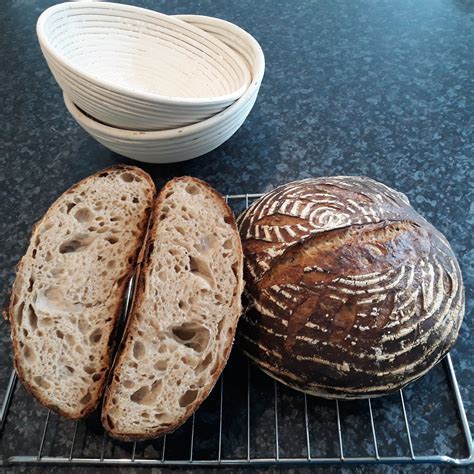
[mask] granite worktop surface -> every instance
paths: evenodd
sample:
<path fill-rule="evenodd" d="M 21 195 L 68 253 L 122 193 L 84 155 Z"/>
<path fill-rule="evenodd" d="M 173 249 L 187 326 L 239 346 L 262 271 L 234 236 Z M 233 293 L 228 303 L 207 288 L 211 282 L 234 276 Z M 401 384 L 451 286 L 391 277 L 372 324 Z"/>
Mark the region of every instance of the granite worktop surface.
<path fill-rule="evenodd" d="M 171 177 L 185 174 L 203 178 L 222 193 L 253 193 L 268 190 L 287 181 L 314 176 L 364 174 L 406 193 L 415 208 L 447 236 L 460 262 L 466 283 L 466 316 L 452 357 L 468 416 L 472 420 L 474 377 L 472 330 L 474 252 L 473 247 L 473 137 L 474 3 L 468 0 L 369 1 L 299 0 L 282 1 L 270 0 L 140 0 L 133 3 L 167 13 L 191 13 L 215 16 L 239 24 L 259 40 L 266 56 L 266 72 L 257 103 L 244 125 L 228 142 L 207 155 L 191 161 L 172 165 L 142 165 L 154 178 L 158 187 Z M 47 68 L 36 39 L 35 24 L 38 15 L 54 1 L 4 0 L 0 12 L 0 300 L 5 300 L 13 279 L 15 265 L 25 250 L 33 223 L 39 219 L 55 198 L 76 181 L 100 169 L 118 163 L 133 163 L 100 146 L 73 121 L 63 105 L 61 92 Z M 442 365 L 404 391 L 415 454 L 445 454 L 460 458 L 467 455 Z M 0 442 L 0 452 L 4 461 L 12 454 L 37 455 L 46 412 L 18 384 Z M 235 353 L 226 372 L 222 456 L 246 456 L 246 363 Z M 274 387 L 268 378 L 252 370 L 252 456 L 273 456 Z M 373 402 L 380 455 L 410 455 L 398 398 L 394 397 Z M 279 387 L 280 455 L 284 456 L 307 456 L 300 395 Z M 341 406 L 342 434 L 346 456 L 374 456 L 374 448 L 366 403 L 352 402 Z M 309 402 L 312 455 L 339 456 L 335 405 L 315 399 Z M 216 412 L 220 391 L 220 383 L 196 418 L 196 433 L 203 432 L 195 447 L 203 458 L 216 456 Z M 74 424 L 51 416 L 42 456 L 69 456 Z M 79 425 L 73 456 L 97 456 L 103 439 L 95 416 Z M 3 320 L 0 324 L 0 398 L 4 393 L 11 370 L 8 327 Z M 131 446 L 106 440 L 105 456 L 131 457 Z M 161 456 L 161 441 L 137 447 L 136 456 Z M 189 450 L 189 426 L 175 435 L 175 444 Z M 424 465 L 427 473 L 444 468 Z M 370 468 L 361 466 L 354 469 L 363 473 Z M 171 448 L 170 456 L 181 456 Z"/>

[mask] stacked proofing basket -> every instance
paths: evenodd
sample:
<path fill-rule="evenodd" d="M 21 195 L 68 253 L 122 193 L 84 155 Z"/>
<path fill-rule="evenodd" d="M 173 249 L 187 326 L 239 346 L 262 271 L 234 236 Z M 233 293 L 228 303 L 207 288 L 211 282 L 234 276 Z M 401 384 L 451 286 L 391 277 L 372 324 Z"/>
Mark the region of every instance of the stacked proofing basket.
<path fill-rule="evenodd" d="M 171 17 L 140 8 L 101 2 L 92 2 L 83 4 L 60 4 L 45 11 L 38 20 L 37 31 L 41 47 L 50 68 L 63 91 L 66 106 L 76 121 L 98 141 L 111 150 L 124 156 L 144 162 L 165 163 L 188 160 L 209 152 L 228 140 L 241 126 L 255 103 L 264 72 L 264 56 L 258 42 L 244 30 L 226 21 L 208 17 L 189 15 Z M 136 49 L 144 48 L 141 42 L 143 34 L 161 35 L 163 30 L 174 32 L 178 40 L 167 43 L 182 50 L 190 35 L 206 53 L 201 61 L 201 78 L 198 62 L 187 61 L 180 53 L 159 56 L 158 60 L 168 63 L 169 69 L 181 67 L 177 77 L 181 79 L 189 77 L 189 85 L 202 85 L 186 92 L 188 96 L 174 97 L 152 94 L 144 89 L 156 86 L 166 91 L 166 75 L 150 74 L 138 86 L 140 90 L 136 90 L 133 74 L 122 78 L 119 62 L 113 63 L 115 49 L 122 47 L 122 36 L 110 43 L 110 22 L 126 36 L 133 33 Z M 94 55 L 94 48 L 105 48 L 112 59 L 105 66 L 88 61 L 89 72 L 81 64 L 81 55 Z M 82 30 L 94 37 L 86 46 L 77 35 L 68 42 L 67 37 L 73 29 L 70 19 L 77 15 L 83 15 Z M 129 70 L 135 68 L 139 80 L 148 74 L 130 50 Z M 60 48 L 54 45 L 60 35 L 67 36 L 60 44 Z M 220 63 L 210 64 L 209 59 L 212 52 Z M 146 51 L 141 57 L 148 60 L 155 51 Z M 90 64 L 98 68 L 97 76 L 90 73 Z M 73 63 L 66 58 L 75 54 Z M 125 129 L 124 125 L 139 124 Z M 149 128 L 153 123 L 157 124 L 154 130 Z M 182 125 L 176 126 L 181 117 Z M 124 101 L 129 107 L 121 107 Z M 180 82 L 186 86 L 186 80 Z"/>

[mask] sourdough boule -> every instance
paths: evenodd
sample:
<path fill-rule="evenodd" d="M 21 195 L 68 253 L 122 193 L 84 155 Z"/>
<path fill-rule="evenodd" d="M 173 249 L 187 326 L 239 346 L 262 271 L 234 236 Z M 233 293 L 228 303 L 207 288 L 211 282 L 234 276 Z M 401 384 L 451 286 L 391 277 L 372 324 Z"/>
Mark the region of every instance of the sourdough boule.
<path fill-rule="evenodd" d="M 301 180 L 281 186 L 262 197 L 241 214 L 238 220 L 245 258 L 244 274 L 250 306 L 239 327 L 239 346 L 263 370 L 276 379 L 301 391 L 329 398 L 364 398 L 391 393 L 424 374 L 448 352 L 456 340 L 464 312 L 464 291 L 459 265 L 446 238 L 414 210 L 405 195 L 369 178 L 342 176 Z"/>

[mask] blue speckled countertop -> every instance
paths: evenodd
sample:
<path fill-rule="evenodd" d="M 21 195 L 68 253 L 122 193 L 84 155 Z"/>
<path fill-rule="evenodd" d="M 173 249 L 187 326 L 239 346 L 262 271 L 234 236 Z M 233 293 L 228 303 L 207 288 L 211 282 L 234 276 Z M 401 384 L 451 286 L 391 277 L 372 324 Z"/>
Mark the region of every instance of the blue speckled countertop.
<path fill-rule="evenodd" d="M 473 138 L 474 2 L 467 0 L 336 1 L 332 0 L 199 0 L 140 0 L 133 3 L 167 13 L 192 13 L 219 17 L 240 25 L 259 40 L 266 56 L 267 70 L 256 106 L 241 129 L 225 145 L 203 157 L 178 165 L 143 165 L 160 187 L 170 177 L 186 174 L 202 178 L 223 193 L 261 192 L 290 180 L 322 175 L 365 174 L 407 194 L 415 208 L 446 235 L 460 261 L 466 284 L 466 317 L 452 355 L 468 415 L 472 421 L 474 371 L 472 329 L 474 263 L 473 236 L 474 211 L 473 200 L 474 159 Z M 25 250 L 32 227 L 58 195 L 78 180 L 108 165 L 131 161 L 111 153 L 87 135 L 66 112 L 60 92 L 43 59 L 35 35 L 35 20 L 43 9 L 55 2 L 40 0 L 5 0 L 0 11 L 0 208 L 1 234 L 0 271 L 0 300 L 5 300 L 14 277 L 14 267 Z M 416 454 L 446 453 L 460 458 L 466 454 L 449 400 L 444 371 L 439 367 L 405 391 Z M 0 442 L 0 455 L 35 453 L 45 412 L 17 385 L 14 403 Z M 375 402 L 375 418 L 385 416 L 385 427 L 379 429 L 381 455 L 407 454 L 398 407 L 388 399 Z M 299 414 L 295 395 L 283 388 L 280 394 L 280 421 L 282 450 L 285 455 L 305 455 L 305 446 L 294 420 Z M 362 431 L 360 413 L 366 409 L 355 402 L 342 408 L 345 425 L 343 433 L 347 454 L 373 454 L 372 438 Z M 313 451 L 337 449 L 332 405 L 315 400 L 311 408 L 316 421 Z M 45 445 L 47 455 L 64 455 L 60 448 L 67 449 L 72 427 L 53 417 L 56 439 Z M 0 398 L 11 370 L 7 325 L 2 321 L 0 336 Z M 253 403 L 262 421 L 271 414 L 271 399 L 265 399 L 269 381 L 255 372 L 256 385 Z M 242 376 L 242 361 L 235 355 L 226 374 L 226 384 Z M 262 455 L 271 434 L 255 433 L 254 455 Z M 92 447 L 84 441 L 74 455 L 92 455 Z M 222 440 L 239 452 L 238 438 Z M 94 435 L 98 427 L 93 419 L 85 427 Z M 445 468 L 424 465 L 425 472 L 438 472 Z M 355 472 L 369 472 L 370 467 L 354 467 Z M 234 417 L 231 406 L 224 411 Z M 396 469 L 384 466 L 383 472 Z"/>

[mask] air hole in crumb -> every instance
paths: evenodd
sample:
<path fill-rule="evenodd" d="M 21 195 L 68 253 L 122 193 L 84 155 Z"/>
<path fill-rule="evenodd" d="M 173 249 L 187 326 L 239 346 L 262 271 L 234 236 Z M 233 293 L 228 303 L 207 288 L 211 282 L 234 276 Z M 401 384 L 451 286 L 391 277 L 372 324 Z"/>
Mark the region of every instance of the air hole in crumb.
<path fill-rule="evenodd" d="M 150 405 L 154 404 L 158 395 L 161 390 L 162 386 L 162 380 L 156 380 L 150 387 L 146 386 L 142 386 L 137 390 L 130 396 L 130 400 L 135 403 L 142 405 Z"/>
<path fill-rule="evenodd" d="M 92 377 L 92 380 L 95 382 L 99 380 L 100 380 L 101 376 L 101 374 L 99 373 L 94 373 Z"/>
<path fill-rule="evenodd" d="M 100 177 L 106 177 L 110 174 L 107 172 L 103 172 L 98 175 Z"/>
<path fill-rule="evenodd" d="M 231 238 L 227 239 L 226 239 L 223 245 L 224 249 L 226 249 L 228 250 L 233 248 L 233 242 Z"/>
<path fill-rule="evenodd" d="M 88 374 L 93 374 L 95 372 L 95 368 L 91 366 L 88 365 L 84 367 L 84 371 Z"/>
<path fill-rule="evenodd" d="M 51 318 L 45 317 L 47 318 L 40 318 L 38 322 L 40 326 L 45 327 L 49 327 L 53 325 L 53 321 Z"/>
<path fill-rule="evenodd" d="M 73 367 L 66 365 L 65 367 L 70 373 L 74 373 L 74 371 L 75 371 Z"/>
<path fill-rule="evenodd" d="M 209 265 L 208 260 L 190 255 L 189 256 L 189 266 L 191 273 L 202 278 L 212 287 L 214 287 L 215 283 L 214 277 Z"/>
<path fill-rule="evenodd" d="M 189 357 L 185 356 L 183 356 L 182 358 L 181 356 L 181 361 L 186 365 L 191 367 L 195 366 L 194 365 L 192 361 Z"/>
<path fill-rule="evenodd" d="M 131 380 L 124 380 L 122 383 L 125 388 L 129 389 L 133 388 L 134 384 Z"/>
<path fill-rule="evenodd" d="M 80 223 L 83 223 L 91 221 L 93 219 L 94 215 L 92 211 L 88 208 L 84 207 L 77 210 L 74 215 L 75 219 Z"/>
<path fill-rule="evenodd" d="M 107 423 L 110 429 L 114 429 L 115 425 L 110 416 L 111 415 L 107 415 L 106 417 Z"/>
<path fill-rule="evenodd" d="M 69 214 L 72 209 L 76 206 L 76 203 L 72 202 L 66 204 L 66 213 Z"/>
<path fill-rule="evenodd" d="M 54 277 L 61 276 L 65 274 L 66 273 L 66 269 L 61 267 L 56 267 L 51 270 L 51 275 Z"/>
<path fill-rule="evenodd" d="M 145 346 L 139 341 L 135 341 L 133 347 L 133 357 L 138 360 L 142 359 L 145 355 Z"/>
<path fill-rule="evenodd" d="M 188 194 L 194 195 L 199 194 L 199 188 L 194 184 L 188 184 L 185 189 Z"/>
<path fill-rule="evenodd" d="M 56 330 L 56 335 L 58 338 L 63 339 L 64 337 L 64 333 L 60 330 Z"/>
<path fill-rule="evenodd" d="M 32 359 L 34 355 L 33 352 L 29 346 L 25 345 L 23 348 L 23 353 L 26 360 Z"/>
<path fill-rule="evenodd" d="M 158 360 L 153 366 L 154 369 L 157 370 L 161 371 L 165 371 L 167 368 L 168 363 L 167 360 Z"/>
<path fill-rule="evenodd" d="M 42 376 L 36 376 L 32 378 L 34 379 L 33 380 L 36 384 L 42 388 L 47 389 L 48 389 L 51 387 L 50 383 L 45 380 Z"/>
<path fill-rule="evenodd" d="M 234 224 L 233 223 L 233 219 L 232 216 L 226 215 L 224 218 L 224 222 L 230 225 Z"/>
<path fill-rule="evenodd" d="M 14 316 L 15 322 L 20 326 L 22 322 L 23 317 L 24 303 L 23 301 L 16 310 L 15 309 Z M 14 301 L 12 301 L 12 304 L 15 305 L 17 300 L 17 298 L 15 294 L 13 297 Z"/>
<path fill-rule="evenodd" d="M 166 205 L 164 205 L 161 210 L 162 214 L 166 214 L 170 211 L 170 207 Z"/>
<path fill-rule="evenodd" d="M 196 400 L 198 394 L 198 390 L 188 390 L 180 397 L 179 402 L 180 407 L 186 407 Z"/>
<path fill-rule="evenodd" d="M 214 364 L 214 365 L 211 370 L 210 375 L 213 376 L 217 373 L 220 367 L 219 360 L 220 359 L 217 359 Z"/>
<path fill-rule="evenodd" d="M 61 244 L 58 251 L 62 254 L 72 253 L 84 250 L 92 242 L 92 238 L 87 238 L 83 236 L 78 236 L 74 238 L 66 241 Z"/>
<path fill-rule="evenodd" d="M 92 396 L 91 396 L 90 392 L 86 392 L 88 393 L 82 397 L 79 401 L 80 404 L 85 405 L 91 401 L 92 400 Z"/>
<path fill-rule="evenodd" d="M 133 203 L 135 204 L 139 203 L 139 199 L 137 197 L 133 197 L 132 200 Z"/>
<path fill-rule="evenodd" d="M 108 237 L 104 239 L 109 242 L 109 243 L 113 245 L 118 242 L 118 238 L 111 236 L 112 237 Z"/>
<path fill-rule="evenodd" d="M 218 323 L 217 328 L 217 332 L 220 336 L 220 334 L 222 331 L 223 326 L 225 321 L 225 318 L 221 318 Z"/>
<path fill-rule="evenodd" d="M 167 352 L 167 347 L 163 344 L 158 347 L 158 353 L 163 353 Z"/>
<path fill-rule="evenodd" d="M 100 328 L 96 328 L 89 336 L 89 340 L 91 344 L 97 344 L 100 340 L 102 336 L 102 332 Z"/>
<path fill-rule="evenodd" d="M 38 325 L 37 326 L 38 319 L 36 314 L 31 305 L 28 305 L 27 310 L 27 321 L 29 325 L 32 330 L 36 330 Z"/>
<path fill-rule="evenodd" d="M 207 369 L 211 363 L 213 359 L 213 356 L 211 352 L 206 355 L 206 356 L 197 366 L 195 370 L 196 373 L 200 373 Z"/>
<path fill-rule="evenodd" d="M 125 172 L 120 175 L 122 180 L 125 182 L 129 183 L 134 181 L 135 178 L 133 174 L 129 172 Z"/>
<path fill-rule="evenodd" d="M 209 330 L 198 322 L 186 322 L 178 326 L 172 327 L 172 333 L 177 341 L 197 352 L 202 352 L 207 347 L 210 336 Z"/>
<path fill-rule="evenodd" d="M 237 281 L 238 281 L 239 277 L 238 278 L 239 271 L 238 264 L 236 261 L 231 267 L 233 273 Z"/>

